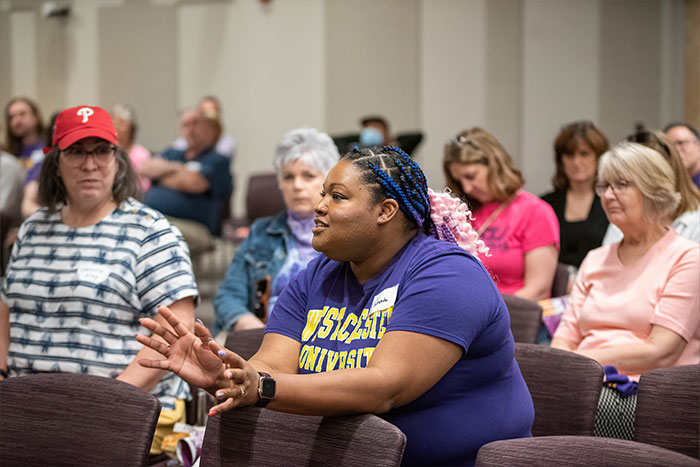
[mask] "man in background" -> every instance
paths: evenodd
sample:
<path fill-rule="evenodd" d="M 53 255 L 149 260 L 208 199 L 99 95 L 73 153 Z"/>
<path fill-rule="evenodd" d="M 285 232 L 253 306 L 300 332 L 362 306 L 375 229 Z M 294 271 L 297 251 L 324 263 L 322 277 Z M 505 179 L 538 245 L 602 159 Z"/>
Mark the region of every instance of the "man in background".
<path fill-rule="evenodd" d="M 160 156 L 146 160 L 141 167 L 141 175 L 149 177 L 152 181 L 152 187 L 145 193 L 144 203 L 166 215 L 172 223 L 181 230 L 193 254 L 206 250 L 211 246 L 211 235 L 219 233 L 221 213 L 231 195 L 232 189 L 232 179 L 229 166 L 230 160 L 215 151 L 215 145 L 220 136 L 221 128 L 217 120 L 207 117 L 201 107 L 185 109 L 181 117 L 182 134 L 187 143 L 186 149 L 167 148 Z"/>
<path fill-rule="evenodd" d="M 368 116 L 361 119 L 362 129 L 360 135 L 360 145 L 365 147 L 390 145 L 394 146 L 397 145 L 396 140 L 390 133 L 390 129 L 387 120 L 380 116 Z"/>
<path fill-rule="evenodd" d="M 216 143 L 216 152 L 232 160 L 235 158 L 236 148 L 235 140 L 232 136 L 224 134 L 223 128 L 221 103 L 216 96 L 208 95 L 201 98 L 198 105 L 208 118 L 217 120 L 221 130 L 221 134 Z M 175 149 L 182 150 L 187 149 L 187 142 L 183 134 L 170 145 Z"/>
<path fill-rule="evenodd" d="M 25 183 L 37 179 L 44 155 L 42 150 L 45 145 L 44 136 L 44 127 L 38 106 L 31 100 L 25 97 L 15 97 L 10 100 L 5 108 L 6 134 L 5 140 L 6 144 L 5 150 L 19 159 L 26 173 L 26 179 Z"/>
<path fill-rule="evenodd" d="M 690 125 L 685 123 L 672 123 L 665 128 L 665 133 L 674 144 L 678 151 L 683 161 L 684 166 L 690 175 L 695 185 L 700 188 L 700 135 L 696 129 Z"/>

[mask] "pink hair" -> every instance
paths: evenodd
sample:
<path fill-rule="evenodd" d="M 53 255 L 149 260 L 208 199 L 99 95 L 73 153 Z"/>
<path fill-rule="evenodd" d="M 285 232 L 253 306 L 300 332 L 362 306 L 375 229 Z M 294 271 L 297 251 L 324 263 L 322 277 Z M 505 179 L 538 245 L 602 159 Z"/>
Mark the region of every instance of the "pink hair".
<path fill-rule="evenodd" d="M 469 222 L 473 220 L 471 213 L 466 204 L 456 197 L 452 196 L 450 192 L 443 192 L 439 193 L 429 188 L 428 192 L 430 200 L 430 216 L 434 226 L 434 234 L 438 239 L 455 243 L 479 259 L 479 253 L 488 256 L 489 249 Z"/>

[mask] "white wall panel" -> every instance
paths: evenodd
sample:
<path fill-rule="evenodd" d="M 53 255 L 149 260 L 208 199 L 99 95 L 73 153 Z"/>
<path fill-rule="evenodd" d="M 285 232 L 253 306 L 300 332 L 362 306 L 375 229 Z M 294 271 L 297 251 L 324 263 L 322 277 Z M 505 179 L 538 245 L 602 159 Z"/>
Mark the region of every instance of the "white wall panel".
<path fill-rule="evenodd" d="M 425 171 L 430 185 L 439 190 L 446 185 L 442 169 L 443 149 L 445 142 L 466 126 L 485 125 L 486 115 L 485 107 L 487 79 L 486 72 L 486 0 L 422 0 L 421 5 L 421 91 L 422 127 L 426 134 L 421 152 L 420 163 Z"/>
<path fill-rule="evenodd" d="M 561 126 L 575 120 L 590 119 L 597 123 L 599 118 L 600 41 L 599 1 L 595 0 L 525 0 L 523 4 L 523 102 L 521 118 L 522 140 L 519 159 L 526 181 L 526 189 L 538 195 L 551 189 L 550 179 L 554 172 L 552 143 Z"/>
<path fill-rule="evenodd" d="M 36 100 L 38 90 L 37 83 L 38 66 L 37 61 L 37 14 L 31 10 L 15 11 L 10 13 L 10 61 L 11 79 L 10 91 L 12 95 L 24 95 Z"/>
<path fill-rule="evenodd" d="M 103 37 L 99 34 L 98 21 L 98 10 L 101 6 L 101 2 L 93 1 L 73 1 L 72 6 L 72 12 L 70 17 L 65 20 L 66 34 L 66 87 L 63 101 L 65 106 L 84 105 L 99 105 L 99 78 L 98 53 L 100 41 L 118 41 L 119 37 Z"/>
<path fill-rule="evenodd" d="M 372 114 L 383 115 L 389 122 L 394 132 L 416 129 L 419 122 L 420 91 L 419 86 L 419 45 L 420 30 L 418 26 L 419 2 L 415 0 L 328 0 L 326 16 L 327 61 L 326 76 L 327 82 L 326 117 L 329 131 L 338 133 L 359 131 L 361 117 Z"/>
<path fill-rule="evenodd" d="M 271 171 L 275 144 L 285 131 L 302 126 L 312 126 L 323 130 L 325 125 L 325 3 L 320 0 L 305 0 L 290 2 L 277 2 L 267 5 L 252 1 L 210 4 L 182 5 L 178 11 L 178 73 L 179 81 L 178 106 L 192 105 L 204 94 L 215 94 L 222 100 L 225 131 L 235 137 L 238 145 L 238 154 L 233 166 L 236 177 L 235 211 L 241 215 L 247 179 L 252 172 Z"/>

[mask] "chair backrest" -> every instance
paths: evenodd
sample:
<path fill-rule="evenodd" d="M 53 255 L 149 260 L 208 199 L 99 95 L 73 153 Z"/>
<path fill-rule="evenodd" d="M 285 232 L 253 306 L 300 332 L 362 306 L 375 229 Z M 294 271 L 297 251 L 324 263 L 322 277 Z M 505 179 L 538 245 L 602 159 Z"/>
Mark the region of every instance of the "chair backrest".
<path fill-rule="evenodd" d="M 478 453 L 475 465 L 481 467 L 505 467 L 518 466 L 547 467 L 555 465 L 560 467 L 587 466 L 593 465 L 622 467 L 655 466 L 699 466 L 700 462 L 694 459 L 672 451 L 654 446 L 632 441 L 610 438 L 583 436 L 549 436 L 495 441 L 482 446 Z"/>
<path fill-rule="evenodd" d="M 228 335 L 225 343 L 225 347 L 247 360 L 255 354 L 261 345 L 264 335 L 264 328 L 254 329 L 237 331 L 233 331 Z"/>
<path fill-rule="evenodd" d="M 515 342 L 532 343 L 536 342 L 539 325 L 542 321 L 542 309 L 540 305 L 533 301 L 507 294 L 503 294 L 503 298 L 510 315 L 511 329 Z"/>
<path fill-rule="evenodd" d="M 358 132 L 347 134 L 332 136 L 333 141 L 337 148 L 341 156 L 348 152 L 353 144 L 358 144 L 360 135 Z"/>
<path fill-rule="evenodd" d="M 285 206 L 281 191 L 279 189 L 278 181 L 276 173 L 264 173 L 250 176 L 248 183 L 246 202 L 246 214 L 248 222 L 252 224 L 256 219 L 277 214 L 284 210 Z"/>
<path fill-rule="evenodd" d="M 568 291 L 569 273 L 568 267 L 564 264 L 558 262 L 553 281 L 551 292 L 551 297 L 557 297 L 567 295 Z"/>
<path fill-rule="evenodd" d="M 643 374 L 639 383 L 635 418 L 635 440 L 669 449 L 700 459 L 700 364 L 655 369 Z"/>
<path fill-rule="evenodd" d="M 229 222 L 232 217 L 231 208 L 231 203 L 232 191 L 224 198 L 220 205 L 219 210 L 219 214 L 215 228 L 212 233 L 215 235 L 222 235 L 222 230 L 224 225 Z"/>
<path fill-rule="evenodd" d="M 138 466 L 147 465 L 148 456 L 161 405 L 155 396 L 131 385 L 114 379 L 88 375 L 61 373 L 48 373 L 15 377 L 0 381 L 0 465 L 103 466 Z"/>
<path fill-rule="evenodd" d="M 288 467 L 297 466 L 367 466 L 400 466 L 407 439 L 397 427 L 374 415 L 360 415 L 333 417 L 307 416 L 291 414 L 253 407 L 247 407 L 230 411 L 209 418 L 202 447 L 201 467 L 281 465 Z"/>
<path fill-rule="evenodd" d="M 593 436 L 596 413 L 604 375 L 603 369 L 596 361 L 574 353 L 551 348 L 543 345 L 515 343 L 515 356 L 533 400 L 535 415 L 532 431 L 533 436 L 572 435 Z"/>
<path fill-rule="evenodd" d="M 406 133 L 402 133 L 397 135 L 397 142 L 400 148 L 410 155 L 414 154 L 413 153 L 421 142 L 423 138 L 423 132 L 408 132 Z"/>

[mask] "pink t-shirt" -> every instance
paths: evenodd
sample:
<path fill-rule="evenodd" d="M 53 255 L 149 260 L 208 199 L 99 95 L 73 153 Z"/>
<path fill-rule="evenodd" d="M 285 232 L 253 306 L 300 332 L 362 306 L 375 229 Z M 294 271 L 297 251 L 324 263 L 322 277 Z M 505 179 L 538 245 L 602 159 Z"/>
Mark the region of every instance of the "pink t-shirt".
<path fill-rule="evenodd" d="M 129 158 L 134 171 L 138 174 L 139 169 L 142 164 L 146 160 L 151 157 L 150 151 L 143 146 L 135 143 L 129 153 Z M 150 188 L 151 183 L 148 177 L 139 176 L 141 187 L 144 193 Z"/>
<path fill-rule="evenodd" d="M 618 257 L 619 242 L 590 251 L 581 266 L 566 310 L 554 337 L 574 343 L 579 350 L 604 348 L 644 342 L 649 336 L 653 325 L 660 325 L 678 334 L 688 343 L 674 366 L 700 363 L 700 245 L 677 235 L 672 228 L 641 258 L 632 265 L 623 266 Z M 640 375 L 627 375 L 634 380 L 638 380 Z"/>
<path fill-rule="evenodd" d="M 513 201 L 502 211 L 482 234 L 481 238 L 490 249 L 490 256 L 481 258 L 501 293 L 513 294 L 524 286 L 524 254 L 534 249 L 553 244 L 559 249 L 559 227 L 556 215 L 549 204 L 528 192 L 521 190 Z M 495 202 L 483 206 L 473 213 L 473 227 L 478 230 L 482 225 L 498 207 L 501 203 Z"/>

